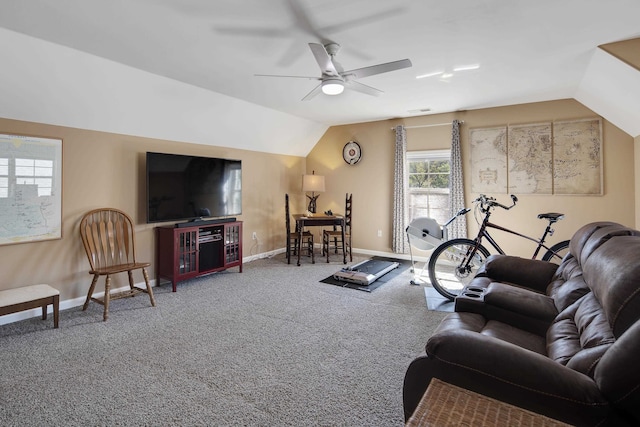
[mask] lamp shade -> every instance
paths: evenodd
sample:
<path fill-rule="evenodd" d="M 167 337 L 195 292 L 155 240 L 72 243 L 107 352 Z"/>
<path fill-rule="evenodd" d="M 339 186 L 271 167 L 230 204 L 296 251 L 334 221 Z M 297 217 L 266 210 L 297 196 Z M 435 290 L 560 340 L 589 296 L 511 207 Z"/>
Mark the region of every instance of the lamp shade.
<path fill-rule="evenodd" d="M 302 186 L 302 190 L 305 192 L 325 192 L 325 177 L 323 176 L 313 174 L 311 175 L 303 175 Z"/>

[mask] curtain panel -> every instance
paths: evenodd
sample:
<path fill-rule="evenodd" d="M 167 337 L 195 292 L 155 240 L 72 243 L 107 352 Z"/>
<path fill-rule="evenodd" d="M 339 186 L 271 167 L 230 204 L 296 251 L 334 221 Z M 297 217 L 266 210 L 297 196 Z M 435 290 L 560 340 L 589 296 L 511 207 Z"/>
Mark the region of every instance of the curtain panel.
<path fill-rule="evenodd" d="M 407 198 L 408 184 L 408 179 L 406 155 L 407 148 L 406 133 L 405 126 L 399 125 L 395 128 L 396 137 L 395 142 L 394 190 L 392 245 L 392 251 L 395 253 L 401 253 L 403 254 L 408 252 L 408 244 L 405 232 L 408 220 Z"/>
<path fill-rule="evenodd" d="M 460 127 L 460 121 L 454 120 L 452 123 L 452 136 L 450 166 L 450 180 L 449 184 L 450 190 L 450 207 L 451 215 L 453 215 L 465 206 L 462 163 L 461 154 Z M 448 233 L 449 239 L 458 238 L 467 238 L 466 217 L 461 217 L 452 222 L 449 226 Z"/>

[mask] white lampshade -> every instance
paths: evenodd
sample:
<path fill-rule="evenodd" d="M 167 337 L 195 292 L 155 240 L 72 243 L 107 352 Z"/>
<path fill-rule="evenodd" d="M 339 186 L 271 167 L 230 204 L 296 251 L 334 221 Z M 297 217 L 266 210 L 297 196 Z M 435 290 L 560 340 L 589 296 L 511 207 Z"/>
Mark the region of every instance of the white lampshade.
<path fill-rule="evenodd" d="M 322 82 L 322 86 L 321 88 L 323 93 L 329 95 L 336 95 L 341 94 L 344 90 L 344 85 L 342 80 L 338 79 L 327 79 Z"/>
<path fill-rule="evenodd" d="M 325 192 L 325 177 L 318 175 L 312 174 L 310 175 L 303 175 L 302 188 L 304 192 Z"/>

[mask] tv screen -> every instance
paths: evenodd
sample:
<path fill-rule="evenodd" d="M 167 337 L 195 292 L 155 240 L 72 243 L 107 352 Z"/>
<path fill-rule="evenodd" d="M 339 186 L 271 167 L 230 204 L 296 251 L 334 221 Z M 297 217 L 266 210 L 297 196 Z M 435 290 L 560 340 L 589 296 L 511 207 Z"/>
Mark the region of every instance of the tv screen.
<path fill-rule="evenodd" d="M 147 201 L 147 223 L 163 222 L 238 215 L 242 214 L 242 172 L 240 160 L 147 152 L 146 161 Z"/>

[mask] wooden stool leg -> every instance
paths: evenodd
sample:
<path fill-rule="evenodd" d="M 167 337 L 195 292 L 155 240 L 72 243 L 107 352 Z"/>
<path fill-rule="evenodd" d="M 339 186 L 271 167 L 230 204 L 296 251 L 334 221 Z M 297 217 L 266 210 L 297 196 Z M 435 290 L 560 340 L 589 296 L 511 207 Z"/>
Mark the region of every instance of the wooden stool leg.
<path fill-rule="evenodd" d="M 87 309 L 92 296 L 95 289 L 96 284 L 98 280 L 99 275 L 95 274 L 94 276 L 88 292 L 87 297 L 82 310 L 84 311 Z"/>
<path fill-rule="evenodd" d="M 150 298 L 151 304 L 155 308 L 156 304 L 153 292 L 149 282 L 148 274 L 146 268 L 143 268 L 142 271 L 146 286 L 147 292 L 148 293 Z"/>
<path fill-rule="evenodd" d="M 41 308 L 42 308 L 42 320 L 46 320 L 47 318 L 47 309 L 48 303 L 44 303 Z"/>
<path fill-rule="evenodd" d="M 103 321 L 107 321 L 109 314 L 110 290 L 110 285 L 111 279 L 110 275 L 106 275 L 105 284 L 105 292 L 103 301 L 104 303 L 104 308 Z"/>
<path fill-rule="evenodd" d="M 53 304 L 54 324 L 54 328 L 58 328 L 59 326 L 59 295 L 54 295 L 53 298 Z"/>

